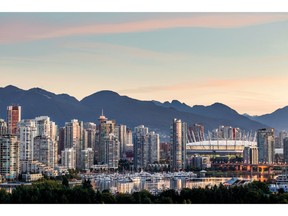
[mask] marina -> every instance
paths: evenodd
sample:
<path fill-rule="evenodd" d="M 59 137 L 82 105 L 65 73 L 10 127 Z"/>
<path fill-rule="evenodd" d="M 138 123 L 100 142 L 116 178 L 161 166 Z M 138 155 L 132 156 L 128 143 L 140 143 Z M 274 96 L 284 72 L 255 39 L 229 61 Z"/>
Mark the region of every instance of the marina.
<path fill-rule="evenodd" d="M 173 189 L 180 192 L 184 188 L 201 188 L 217 186 L 221 184 L 227 185 L 231 177 L 198 177 L 194 172 L 156 173 L 152 174 L 147 172 L 139 172 L 141 173 L 125 174 L 116 173 L 110 174 L 88 174 L 82 175 L 82 179 L 90 180 L 92 185 L 95 190 L 103 191 L 104 190 L 109 190 L 113 193 L 129 193 L 138 192 L 145 189 L 153 194 L 156 194 L 169 189 Z M 251 181 L 254 179 L 247 179 L 239 177 L 240 178 L 233 178 L 238 180 L 239 184 L 243 184 Z"/>

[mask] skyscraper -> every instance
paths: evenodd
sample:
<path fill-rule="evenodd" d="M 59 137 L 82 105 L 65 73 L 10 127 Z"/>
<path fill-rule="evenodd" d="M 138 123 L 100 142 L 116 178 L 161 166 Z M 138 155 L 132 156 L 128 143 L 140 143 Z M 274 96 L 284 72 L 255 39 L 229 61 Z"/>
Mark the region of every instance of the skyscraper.
<path fill-rule="evenodd" d="M 104 141 L 105 145 L 105 157 L 103 162 L 104 164 L 108 164 L 108 168 L 111 169 L 117 169 L 118 167 L 118 163 L 120 159 L 119 148 L 120 147 L 119 142 L 117 138 L 114 133 L 110 133 L 109 135 L 105 137 Z"/>
<path fill-rule="evenodd" d="M 20 173 L 19 151 L 19 143 L 17 137 L 18 136 L 8 135 L 2 135 L 4 136 L 0 136 L 0 173 L 5 179 L 10 180 L 14 180 L 19 177 L 18 176 Z"/>
<path fill-rule="evenodd" d="M 124 156 L 126 151 L 125 146 L 126 148 L 127 140 L 127 129 L 126 125 L 118 125 L 117 128 L 117 135 L 116 135 L 119 141 L 120 145 L 120 158 L 124 158 L 126 156 Z"/>
<path fill-rule="evenodd" d="M 81 167 L 81 150 L 84 150 L 84 143 L 83 138 L 84 140 L 83 126 L 83 122 L 79 122 L 78 120 L 74 119 L 70 121 L 72 122 L 66 122 L 65 126 L 64 135 L 64 148 L 74 148 L 76 152 L 76 166 L 79 170 Z"/>
<path fill-rule="evenodd" d="M 2 119 L 0 119 L 0 136 L 3 135 L 7 134 L 7 126 L 6 122 Z"/>
<path fill-rule="evenodd" d="M 92 166 L 94 163 L 94 150 L 93 152 L 92 148 L 88 148 L 86 149 L 81 151 L 81 170 L 89 170 Z"/>
<path fill-rule="evenodd" d="M 7 109 L 7 120 L 8 134 L 15 135 L 17 135 L 17 125 L 19 121 L 20 123 L 21 117 L 21 106 L 14 105 L 12 106 L 8 106 Z"/>
<path fill-rule="evenodd" d="M 115 121 L 113 120 L 109 120 L 105 117 L 103 113 L 102 114 L 99 118 L 98 133 L 96 143 L 97 153 L 96 160 L 101 164 L 107 164 L 108 162 L 108 154 L 112 152 L 107 151 L 110 149 L 107 146 L 108 143 L 112 142 L 112 140 L 118 139 L 115 136 Z M 117 152 L 119 159 L 119 153 L 120 153 L 119 149 L 119 145 L 118 147 Z M 114 137 L 113 138 L 109 135 L 113 133 Z"/>
<path fill-rule="evenodd" d="M 33 160 L 34 139 L 37 135 L 37 129 L 34 120 L 26 119 L 25 120 L 21 120 L 18 124 L 20 135 L 20 161 L 24 161 Z"/>
<path fill-rule="evenodd" d="M 266 163 L 270 164 L 274 162 L 275 154 L 275 148 L 274 129 L 272 128 L 262 128 L 264 129 L 259 129 L 257 132 L 257 139 L 258 153 L 258 157 L 259 163 Z"/>
<path fill-rule="evenodd" d="M 283 144 L 283 152 L 284 162 L 287 163 L 288 163 L 288 137 L 286 137 L 285 139 L 284 137 Z"/>
<path fill-rule="evenodd" d="M 134 128 L 133 141 L 134 163 L 134 169 L 136 169 L 136 170 L 144 168 L 147 164 L 148 163 L 147 159 L 148 149 L 148 133 L 149 129 L 143 125 L 141 125 Z"/>
<path fill-rule="evenodd" d="M 133 147 L 134 151 L 134 168 L 138 170 L 138 169 L 142 169 L 147 167 L 148 164 L 152 164 L 155 162 L 159 162 L 160 160 L 160 141 L 159 134 L 155 133 L 154 131 L 150 132 L 149 131 L 148 127 L 143 126 L 145 125 L 141 125 L 134 128 L 134 133 L 133 135 L 134 139 L 133 143 L 134 143 Z"/>
<path fill-rule="evenodd" d="M 243 154 L 243 162 L 246 164 L 258 164 L 258 148 L 255 146 L 247 146 L 249 147 L 244 147 Z"/>
<path fill-rule="evenodd" d="M 147 163 L 149 164 L 153 164 L 155 162 L 160 162 L 160 141 L 159 134 L 158 134 L 153 131 L 148 134 L 148 155 Z"/>
<path fill-rule="evenodd" d="M 63 166 L 68 169 L 76 169 L 76 152 L 74 148 L 65 148 L 61 153 L 61 158 L 62 166 Z"/>
<path fill-rule="evenodd" d="M 172 124 L 171 127 L 171 136 L 170 157 L 170 169 L 173 171 L 178 171 L 186 168 L 186 145 L 188 141 L 187 130 L 187 123 L 183 122 L 179 119 L 174 119 Z"/>
<path fill-rule="evenodd" d="M 58 148 L 58 155 L 61 155 L 62 149 L 63 151 L 65 147 L 64 146 L 64 141 L 65 127 L 61 127 L 60 129 L 59 127 L 59 133 Z"/>
<path fill-rule="evenodd" d="M 57 150 L 58 150 L 56 141 L 47 136 L 36 136 L 34 139 L 34 146 L 33 159 L 38 161 L 52 168 L 54 168 L 57 164 L 57 158 L 58 160 L 57 154 Z"/>

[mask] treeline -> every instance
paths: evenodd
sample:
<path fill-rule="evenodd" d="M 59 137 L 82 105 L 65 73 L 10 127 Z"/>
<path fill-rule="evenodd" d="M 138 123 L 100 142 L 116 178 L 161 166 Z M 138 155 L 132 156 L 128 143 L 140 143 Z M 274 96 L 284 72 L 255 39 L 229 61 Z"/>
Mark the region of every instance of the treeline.
<path fill-rule="evenodd" d="M 215 204 L 219 203 L 230 204 L 256 203 L 257 204 L 280 203 L 288 203 L 288 195 L 282 191 L 276 194 L 271 194 L 266 183 L 256 182 L 243 186 L 235 187 L 226 187 L 222 185 L 210 188 L 184 189 L 179 193 L 172 189 L 164 191 L 157 195 L 154 195 L 145 190 L 131 194 L 112 194 L 107 190 L 101 192 L 99 191 L 94 191 L 89 181 L 84 181 L 81 186 L 69 187 L 67 181 L 63 181 L 62 184 L 57 181 L 45 180 L 46 181 L 34 183 L 30 186 L 19 186 L 10 194 L 4 190 L 0 190 L 0 203 L 5 204 Z"/>

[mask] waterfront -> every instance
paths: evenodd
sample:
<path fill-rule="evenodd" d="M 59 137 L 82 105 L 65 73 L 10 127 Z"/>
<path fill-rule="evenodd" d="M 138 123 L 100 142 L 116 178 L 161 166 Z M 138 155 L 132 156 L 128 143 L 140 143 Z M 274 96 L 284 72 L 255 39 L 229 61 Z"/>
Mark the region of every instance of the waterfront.
<path fill-rule="evenodd" d="M 202 188 L 209 187 L 218 186 L 222 183 L 223 184 L 228 181 L 232 178 L 235 177 L 239 179 L 243 179 L 249 182 L 256 180 L 264 181 L 268 179 L 263 176 L 259 177 L 256 175 L 251 176 L 251 175 L 228 176 L 224 177 L 201 177 L 201 178 L 194 173 L 191 172 L 187 173 L 183 172 L 179 174 L 180 173 L 162 173 L 152 174 L 144 172 L 143 173 L 125 174 L 120 174 L 116 173 L 112 174 L 97 174 L 83 175 L 82 178 L 85 179 L 89 179 L 95 190 L 103 191 L 104 190 L 108 190 L 114 193 L 131 193 L 140 191 L 144 189 L 156 194 L 162 191 L 169 189 L 173 189 L 180 192 L 184 188 Z"/>

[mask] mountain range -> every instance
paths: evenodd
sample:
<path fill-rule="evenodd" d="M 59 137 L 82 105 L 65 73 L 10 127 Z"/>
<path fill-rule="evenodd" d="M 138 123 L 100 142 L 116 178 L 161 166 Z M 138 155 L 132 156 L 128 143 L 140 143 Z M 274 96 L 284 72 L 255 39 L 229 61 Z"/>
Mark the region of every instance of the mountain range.
<path fill-rule="evenodd" d="M 169 135 L 170 124 L 174 118 L 179 118 L 190 124 L 200 123 L 205 126 L 205 130 L 211 130 L 221 125 L 227 125 L 247 130 L 255 130 L 265 127 L 274 127 L 278 129 L 286 129 L 288 124 L 288 108 L 286 107 L 269 114 L 261 116 L 257 116 L 241 115 L 236 111 L 225 105 L 220 103 L 215 103 L 209 106 L 204 106 L 198 105 L 191 107 L 176 100 L 162 103 L 158 101 L 143 101 L 120 95 L 115 92 L 106 90 L 97 92 L 84 98 L 79 101 L 76 98 L 66 94 L 57 94 L 38 88 L 33 88 L 28 90 L 24 90 L 11 85 L 0 89 L 0 118 L 6 119 L 6 107 L 10 105 L 15 104 L 22 106 L 22 119 L 34 118 L 37 116 L 47 115 L 60 126 L 64 126 L 64 124 L 72 119 L 78 119 L 87 122 L 97 122 L 103 108 L 105 116 L 109 119 L 115 119 L 118 124 L 125 124 L 131 128 L 142 124 L 162 134 Z"/>

